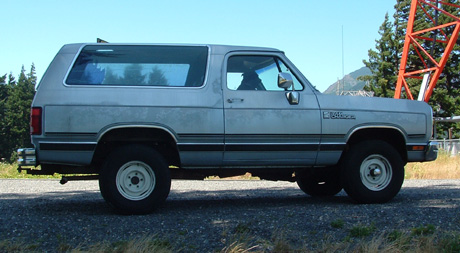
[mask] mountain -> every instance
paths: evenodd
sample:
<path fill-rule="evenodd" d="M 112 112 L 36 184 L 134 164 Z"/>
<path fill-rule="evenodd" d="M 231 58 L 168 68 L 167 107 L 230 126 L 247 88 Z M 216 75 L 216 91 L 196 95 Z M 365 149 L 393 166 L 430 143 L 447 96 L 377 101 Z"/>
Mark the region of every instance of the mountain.
<path fill-rule="evenodd" d="M 343 79 L 336 82 L 329 86 L 323 93 L 326 94 L 338 94 L 338 83 L 340 83 L 340 92 L 345 91 L 355 91 L 362 90 L 366 83 L 363 81 L 356 80 L 360 76 L 367 75 L 371 75 L 371 71 L 366 67 L 363 67 L 359 69 L 346 75 Z"/>

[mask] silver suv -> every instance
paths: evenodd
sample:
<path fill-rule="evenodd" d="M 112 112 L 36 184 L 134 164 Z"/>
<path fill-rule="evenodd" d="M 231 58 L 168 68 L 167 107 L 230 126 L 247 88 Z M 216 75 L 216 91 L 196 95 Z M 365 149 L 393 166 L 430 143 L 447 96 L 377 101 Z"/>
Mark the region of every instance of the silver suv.
<path fill-rule="evenodd" d="M 430 140 L 432 129 L 432 110 L 426 103 L 406 100 L 322 95 L 308 81 L 280 50 L 269 48 L 214 45 L 93 44 L 68 44 L 59 51 L 39 84 L 32 107 L 31 132 L 34 149 L 19 149 L 19 170 L 25 170 L 31 174 L 64 174 L 63 181 L 98 178 L 102 197 L 118 211 L 124 213 L 148 213 L 165 201 L 170 190 L 171 178 L 188 179 L 202 179 L 213 174 L 221 177 L 239 175 L 248 172 L 263 179 L 295 181 L 305 193 L 314 196 L 332 196 L 344 189 L 353 200 L 360 203 L 381 203 L 391 200 L 400 190 L 404 177 L 404 167 L 407 162 L 435 160 L 437 155 L 437 148 Z"/>

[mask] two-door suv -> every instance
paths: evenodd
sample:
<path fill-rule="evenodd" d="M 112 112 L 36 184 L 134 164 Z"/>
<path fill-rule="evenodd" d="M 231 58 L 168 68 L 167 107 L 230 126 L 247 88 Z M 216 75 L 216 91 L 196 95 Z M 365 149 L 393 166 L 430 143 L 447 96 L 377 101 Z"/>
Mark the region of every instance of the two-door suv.
<path fill-rule="evenodd" d="M 202 179 L 213 174 L 222 177 L 250 173 L 263 179 L 295 181 L 305 193 L 314 196 L 333 196 L 343 189 L 355 201 L 361 203 L 381 203 L 391 200 L 400 190 L 404 177 L 404 167 L 407 162 L 435 160 L 437 156 L 437 147 L 430 140 L 432 129 L 432 110 L 425 102 L 404 100 L 324 95 L 317 91 L 280 50 L 268 48 L 214 45 L 116 44 L 70 44 L 62 47 L 50 65 L 38 86 L 31 110 L 31 135 L 34 149 L 18 149 L 20 169 L 32 174 L 64 174 L 63 181 L 98 178 L 102 197 L 120 213 L 147 213 L 166 200 L 170 190 L 171 179 Z"/>

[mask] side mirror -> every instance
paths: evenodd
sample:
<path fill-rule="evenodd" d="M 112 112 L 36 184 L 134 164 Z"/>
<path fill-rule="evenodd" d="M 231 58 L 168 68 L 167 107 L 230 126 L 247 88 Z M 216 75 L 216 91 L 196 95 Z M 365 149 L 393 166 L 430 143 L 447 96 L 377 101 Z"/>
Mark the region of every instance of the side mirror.
<path fill-rule="evenodd" d="M 278 87 L 281 88 L 286 89 L 290 88 L 293 84 L 293 80 L 291 75 L 289 73 L 281 72 L 278 75 Z"/>
<path fill-rule="evenodd" d="M 290 91 L 286 93 L 286 97 L 290 105 L 295 105 L 299 104 L 300 96 L 299 92 L 295 91 L 293 84 L 293 79 L 290 73 L 280 72 L 278 75 L 278 87 L 286 90 L 292 87 L 292 91 Z"/>

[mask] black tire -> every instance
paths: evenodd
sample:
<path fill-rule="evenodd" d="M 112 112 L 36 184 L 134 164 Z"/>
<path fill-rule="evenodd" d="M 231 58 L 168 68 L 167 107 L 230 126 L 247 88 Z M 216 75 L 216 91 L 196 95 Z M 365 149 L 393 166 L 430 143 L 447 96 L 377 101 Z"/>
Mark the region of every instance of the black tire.
<path fill-rule="evenodd" d="M 146 214 L 151 212 L 165 201 L 169 193 L 171 184 L 171 178 L 169 169 L 166 162 L 160 154 L 153 149 L 142 145 L 127 145 L 119 148 L 113 151 L 107 158 L 105 163 L 100 172 L 99 181 L 100 190 L 103 197 L 115 210 L 123 214 Z"/>
<path fill-rule="evenodd" d="M 340 170 L 336 167 L 328 167 L 324 168 L 320 168 L 308 169 L 296 172 L 296 181 L 300 189 L 307 194 L 311 196 L 319 197 L 328 196 L 333 196 L 340 192 L 342 188 L 340 180 Z"/>
<path fill-rule="evenodd" d="M 393 146 L 384 141 L 377 140 L 362 142 L 350 147 L 350 149 L 345 155 L 342 161 L 342 173 L 341 178 L 344 189 L 349 196 L 358 203 L 384 203 L 390 200 L 400 191 L 404 178 L 404 163 L 402 157 Z"/>

